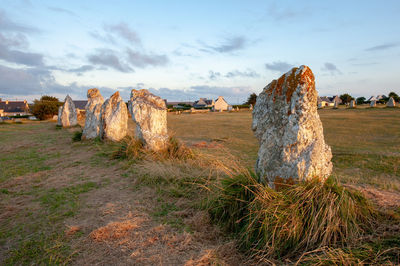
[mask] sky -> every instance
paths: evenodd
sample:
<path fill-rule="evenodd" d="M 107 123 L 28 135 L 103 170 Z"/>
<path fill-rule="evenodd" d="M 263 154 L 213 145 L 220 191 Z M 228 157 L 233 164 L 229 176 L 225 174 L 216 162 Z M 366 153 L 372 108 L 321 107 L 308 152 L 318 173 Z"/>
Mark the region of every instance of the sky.
<path fill-rule="evenodd" d="M 330 1 L 294 1 L 289 0 L 273 1 L 239 0 L 197 1 L 193 0 L 181 1 L 164 0 L 156 1 L 93 1 L 0 0 L 0 98 L 12 100 L 37 99 L 44 95 L 58 96 L 62 101 L 68 93 L 74 99 L 85 99 L 88 88 L 99 88 L 105 99 L 118 90 L 124 99 L 128 101 L 131 90 L 144 88 L 161 97 L 173 101 L 193 101 L 201 97 L 214 99 L 221 95 L 231 104 L 243 103 L 251 93 L 260 93 L 265 86 L 295 66 L 308 65 L 314 73 L 319 96 L 327 96 L 348 93 L 356 97 L 387 94 L 392 91 L 400 94 L 400 71 L 398 65 L 400 57 L 400 0 Z"/>

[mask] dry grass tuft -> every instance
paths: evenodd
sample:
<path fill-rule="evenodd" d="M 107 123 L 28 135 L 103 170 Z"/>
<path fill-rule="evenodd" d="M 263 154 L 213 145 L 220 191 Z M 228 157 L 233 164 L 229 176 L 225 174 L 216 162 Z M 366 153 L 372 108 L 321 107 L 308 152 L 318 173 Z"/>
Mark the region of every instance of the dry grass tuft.
<path fill-rule="evenodd" d="M 74 235 L 81 230 L 81 227 L 79 226 L 67 226 L 67 229 L 65 231 L 65 235 L 68 236 L 72 236 Z"/>
<path fill-rule="evenodd" d="M 173 136 L 168 139 L 167 147 L 163 150 L 155 152 L 147 149 L 142 141 L 132 136 L 127 136 L 122 142 L 118 150 L 115 151 L 112 155 L 112 159 L 132 159 L 136 160 L 149 159 L 163 160 L 168 159 L 175 159 L 184 160 L 191 159 L 195 158 L 195 154 L 192 150 L 181 143 Z"/>
<path fill-rule="evenodd" d="M 112 222 L 91 232 L 89 236 L 95 241 L 100 242 L 105 242 L 110 241 L 117 240 L 128 237 L 132 230 L 139 228 L 140 224 L 141 224 L 142 220 L 138 219 L 128 219 L 130 220 L 126 220 L 119 222 Z"/>

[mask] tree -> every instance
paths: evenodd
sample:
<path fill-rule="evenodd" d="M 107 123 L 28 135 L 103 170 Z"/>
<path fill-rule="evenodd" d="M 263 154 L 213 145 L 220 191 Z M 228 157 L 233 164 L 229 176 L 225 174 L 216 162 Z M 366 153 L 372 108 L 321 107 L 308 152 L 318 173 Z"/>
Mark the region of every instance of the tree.
<path fill-rule="evenodd" d="M 254 106 L 256 102 L 257 96 L 257 94 L 255 93 L 253 93 L 248 97 L 247 102 L 243 103 L 248 105 L 252 104 Z"/>
<path fill-rule="evenodd" d="M 356 100 L 357 105 L 364 104 L 366 100 L 366 98 L 364 97 L 358 97 Z"/>
<path fill-rule="evenodd" d="M 340 95 L 340 99 L 341 99 L 343 104 L 347 104 L 348 103 L 352 100 L 354 100 L 354 98 L 350 95 L 346 93 L 347 94 L 344 94 Z"/>
<path fill-rule="evenodd" d="M 390 97 L 388 98 L 393 97 L 393 99 L 397 102 L 399 102 L 400 101 L 400 97 L 394 92 L 390 92 L 388 96 Z"/>
<path fill-rule="evenodd" d="M 52 118 L 53 116 L 58 114 L 58 109 L 63 103 L 59 102 L 58 98 L 51 96 L 45 95 L 40 98 L 40 100 L 34 100 L 34 103 L 32 107 L 32 114 L 37 118 L 41 120 Z"/>

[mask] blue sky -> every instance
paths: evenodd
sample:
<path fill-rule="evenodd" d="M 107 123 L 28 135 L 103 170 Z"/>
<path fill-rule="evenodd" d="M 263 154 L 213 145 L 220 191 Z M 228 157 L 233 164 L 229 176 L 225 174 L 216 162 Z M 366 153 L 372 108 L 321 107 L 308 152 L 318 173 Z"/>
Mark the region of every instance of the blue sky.
<path fill-rule="evenodd" d="M 308 65 L 314 72 L 319 95 L 330 95 L 349 93 L 355 96 L 368 96 L 394 91 L 400 94 L 400 73 L 398 66 L 400 55 L 400 1 L 288 1 L 88 1 L 56 1 L 0 0 L 0 97 L 10 99 L 25 99 L 32 100 L 44 94 L 54 95 L 63 99 L 68 92 L 74 99 L 85 99 L 87 88 L 98 87 L 106 98 L 118 89 L 126 100 L 132 88 L 145 88 L 162 97 L 171 100 L 194 100 L 200 97 L 216 98 L 221 94 L 232 104 L 241 103 L 253 92 L 259 93 L 267 84 L 295 66 Z"/>

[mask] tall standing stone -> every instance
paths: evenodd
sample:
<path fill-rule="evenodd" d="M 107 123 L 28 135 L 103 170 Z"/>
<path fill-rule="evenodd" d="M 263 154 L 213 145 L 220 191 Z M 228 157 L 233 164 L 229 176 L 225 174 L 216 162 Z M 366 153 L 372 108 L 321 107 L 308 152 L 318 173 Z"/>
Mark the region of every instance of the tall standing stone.
<path fill-rule="evenodd" d="M 58 111 L 57 122 L 57 126 L 62 126 L 61 118 L 63 106 L 59 106 Z"/>
<path fill-rule="evenodd" d="M 59 114 L 60 120 L 60 124 L 61 122 L 62 127 L 69 127 L 77 125 L 77 114 L 76 109 L 71 97 L 68 94 L 65 99 L 64 104 L 62 107 L 61 112 L 61 117 Z"/>
<path fill-rule="evenodd" d="M 333 109 L 338 109 L 338 101 L 334 101 L 334 104 Z"/>
<path fill-rule="evenodd" d="M 356 108 L 356 105 L 355 100 L 351 100 L 350 102 L 350 106 L 348 107 L 352 108 Z"/>
<path fill-rule="evenodd" d="M 253 104 L 250 104 L 249 108 L 252 112 L 253 108 Z"/>
<path fill-rule="evenodd" d="M 128 111 L 125 103 L 122 99 L 118 91 L 108 99 L 104 102 L 101 108 L 100 113 L 100 125 L 99 134 L 102 139 L 108 139 L 114 141 L 119 141 L 125 137 L 127 133 Z"/>
<path fill-rule="evenodd" d="M 168 141 L 167 122 L 167 109 L 164 100 L 144 89 L 138 90 L 133 89 L 131 92 L 131 96 L 129 104 L 129 110 L 132 116 L 132 120 L 136 123 L 136 137 L 142 141 L 150 150 L 157 151 L 165 149 Z"/>
<path fill-rule="evenodd" d="M 370 103 L 370 107 L 372 108 L 376 107 L 376 101 L 374 100 L 373 99 Z"/>
<path fill-rule="evenodd" d="M 386 105 L 388 107 L 395 107 L 395 102 L 393 97 L 390 97 L 389 100 Z"/>
<path fill-rule="evenodd" d="M 85 108 L 86 114 L 85 124 L 82 135 L 82 139 L 93 139 L 100 136 L 100 116 L 101 108 L 104 102 L 104 99 L 100 93 L 99 90 L 94 88 L 95 89 L 88 89 L 87 94 L 88 102 Z"/>
<path fill-rule="evenodd" d="M 258 97 L 253 112 L 252 129 L 260 143 L 256 170 L 261 182 L 267 183 L 272 187 L 278 188 L 282 185 L 292 183 L 298 180 L 306 180 L 316 177 L 322 179 L 328 178 L 332 170 L 331 160 L 332 156 L 330 147 L 324 142 L 323 129 L 317 110 L 317 92 L 315 88 L 314 76 L 310 68 L 306 66 L 302 66 L 293 69 L 265 87 Z"/>

